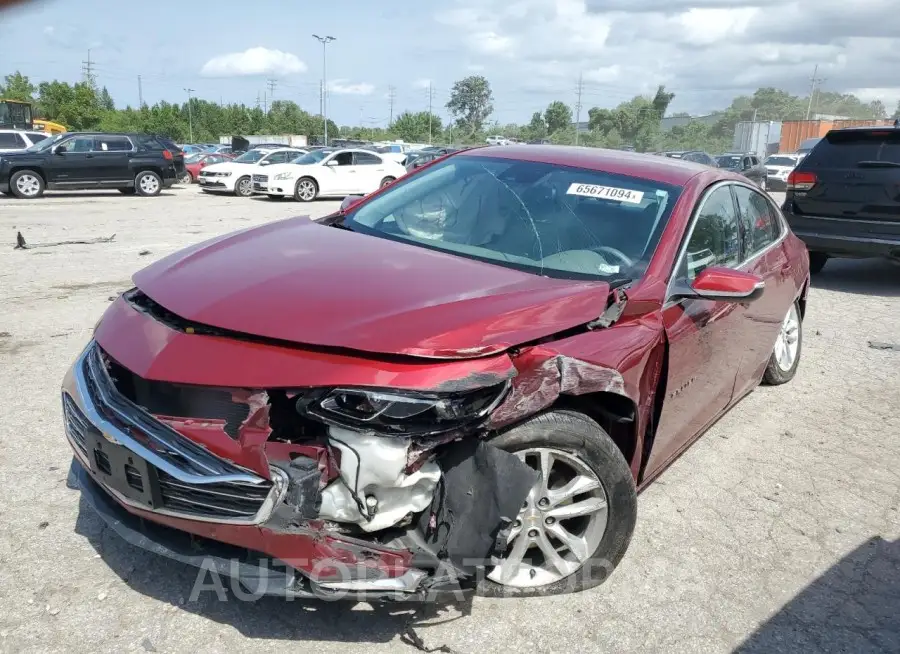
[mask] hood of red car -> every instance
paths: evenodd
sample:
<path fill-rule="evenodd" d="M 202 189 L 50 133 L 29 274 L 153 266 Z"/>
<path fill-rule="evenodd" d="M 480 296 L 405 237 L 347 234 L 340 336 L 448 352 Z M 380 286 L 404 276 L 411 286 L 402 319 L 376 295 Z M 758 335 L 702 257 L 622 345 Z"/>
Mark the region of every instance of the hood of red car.
<path fill-rule="evenodd" d="M 543 277 L 413 245 L 317 224 L 304 217 L 281 221 L 238 232 L 190 247 L 154 263 L 134 276 L 135 284 L 162 307 L 183 318 L 214 327 L 302 344 L 351 349 L 375 353 L 441 358 L 465 358 L 486 355 L 590 321 L 604 311 L 609 290 L 607 283 L 560 280 Z"/>

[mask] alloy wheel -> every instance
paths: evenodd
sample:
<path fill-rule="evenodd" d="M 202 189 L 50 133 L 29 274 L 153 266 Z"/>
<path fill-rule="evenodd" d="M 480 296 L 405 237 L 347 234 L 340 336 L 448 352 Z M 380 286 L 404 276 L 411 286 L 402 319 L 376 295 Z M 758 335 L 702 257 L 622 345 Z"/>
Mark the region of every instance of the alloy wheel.
<path fill-rule="evenodd" d="M 27 174 L 22 174 L 16 181 L 16 190 L 22 195 L 28 197 L 36 197 L 40 192 L 41 184 L 39 179 L 35 175 Z"/>
<path fill-rule="evenodd" d="M 144 194 L 153 195 L 159 191 L 159 180 L 153 175 L 147 174 L 142 176 L 139 182 L 140 189 Z"/>
<path fill-rule="evenodd" d="M 299 197 L 305 201 L 310 201 L 315 198 L 316 190 L 314 183 L 310 180 L 302 180 L 298 183 L 297 192 Z"/>
<path fill-rule="evenodd" d="M 529 448 L 515 453 L 539 473 L 539 478 L 529 495 L 512 528 L 506 550 L 499 564 L 488 574 L 488 579 L 497 583 L 514 587 L 538 587 L 556 582 L 576 572 L 586 563 L 597 550 L 606 531 L 609 510 L 607 493 L 597 475 L 574 454 L 553 448 Z"/>
<path fill-rule="evenodd" d="M 798 314 L 796 304 L 792 304 L 790 309 L 784 319 L 775 344 L 775 357 L 778 367 L 785 372 L 790 371 L 793 367 L 797 358 L 799 347 L 799 335 L 800 323 Z"/>

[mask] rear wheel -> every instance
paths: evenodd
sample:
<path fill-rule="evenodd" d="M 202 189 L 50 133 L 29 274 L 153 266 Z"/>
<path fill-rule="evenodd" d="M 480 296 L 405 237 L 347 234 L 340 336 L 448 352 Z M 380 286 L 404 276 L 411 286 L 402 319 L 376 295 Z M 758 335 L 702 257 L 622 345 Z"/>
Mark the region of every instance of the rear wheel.
<path fill-rule="evenodd" d="M 240 197 L 249 197 L 251 194 L 251 181 L 249 176 L 245 176 L 238 179 L 235 184 L 235 189 L 234 194 Z"/>
<path fill-rule="evenodd" d="M 802 347 L 802 324 L 798 305 L 795 301 L 791 306 L 783 321 L 774 349 L 764 374 L 763 381 L 769 385 L 779 385 L 789 382 L 795 375 L 800 362 Z"/>
<path fill-rule="evenodd" d="M 294 198 L 298 201 L 305 202 L 311 202 L 317 197 L 319 189 L 317 183 L 311 178 L 305 177 L 298 180 L 295 186 Z"/>
<path fill-rule="evenodd" d="M 143 171 L 136 174 L 134 187 L 136 193 L 141 196 L 150 197 L 159 195 L 162 189 L 162 181 L 159 175 L 152 171 Z"/>
<path fill-rule="evenodd" d="M 821 272 L 830 257 L 826 254 L 821 252 L 809 252 L 810 274 L 817 274 Z"/>
<path fill-rule="evenodd" d="M 41 197 L 43 195 L 45 188 L 44 180 L 40 174 L 31 170 L 20 170 L 13 174 L 10 179 L 10 192 L 16 197 L 22 199 L 33 199 Z"/>
<path fill-rule="evenodd" d="M 379 187 L 383 187 L 388 185 L 397 179 L 391 176 L 388 176 L 381 180 Z"/>
<path fill-rule="evenodd" d="M 185 171 L 179 179 L 179 183 L 189 185 L 193 183 L 193 177 L 189 171 Z"/>
<path fill-rule="evenodd" d="M 515 521 L 500 563 L 478 582 L 478 593 L 487 596 L 540 596 L 582 591 L 603 583 L 625 554 L 635 526 L 637 509 L 635 485 L 629 466 L 613 441 L 598 424 L 583 414 L 566 411 L 554 411 L 537 416 L 492 439 L 490 444 L 516 454 L 539 472 L 539 478 Z"/>

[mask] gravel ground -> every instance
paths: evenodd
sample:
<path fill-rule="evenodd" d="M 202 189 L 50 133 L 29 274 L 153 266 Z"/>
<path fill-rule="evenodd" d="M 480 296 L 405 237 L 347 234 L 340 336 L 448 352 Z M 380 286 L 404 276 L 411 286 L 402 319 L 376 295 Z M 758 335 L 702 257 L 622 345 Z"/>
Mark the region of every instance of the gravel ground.
<path fill-rule="evenodd" d="M 338 204 L 324 201 L 305 206 L 289 202 L 203 196 L 195 189 L 175 188 L 156 200 L 90 193 L 54 194 L 34 203 L 0 199 L 0 235 L 10 247 L 18 230 L 32 243 L 117 235 L 111 243 L 19 250 L 0 248 L 0 484 L 0 650 L 14 652 L 196 652 L 351 651 L 380 652 L 415 651 L 408 634 L 411 627 L 424 647 L 451 652 L 731 652 L 900 652 L 900 350 L 870 348 L 869 341 L 900 344 L 900 269 L 879 261 L 830 262 L 810 293 L 801 370 L 791 385 L 758 389 L 703 437 L 640 497 L 638 527 L 628 555 L 606 585 L 581 595 L 530 600 L 484 600 L 414 612 L 403 606 L 286 602 L 270 598 L 251 603 L 217 601 L 211 592 L 189 602 L 195 571 L 130 547 L 109 531 L 64 483 L 71 455 L 62 435 L 58 389 L 62 377 L 112 295 L 128 287 L 132 271 L 185 245 L 224 232 L 298 214 L 324 215 Z"/>

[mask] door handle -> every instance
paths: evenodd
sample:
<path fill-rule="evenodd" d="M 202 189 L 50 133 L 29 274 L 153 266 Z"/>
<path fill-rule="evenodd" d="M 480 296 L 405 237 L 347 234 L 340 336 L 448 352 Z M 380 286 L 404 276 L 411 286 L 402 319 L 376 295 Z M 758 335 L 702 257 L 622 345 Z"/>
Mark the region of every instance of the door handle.
<path fill-rule="evenodd" d="M 88 153 L 87 155 L 86 153 L 86 158 L 92 158 L 95 156 L 92 154 Z"/>

